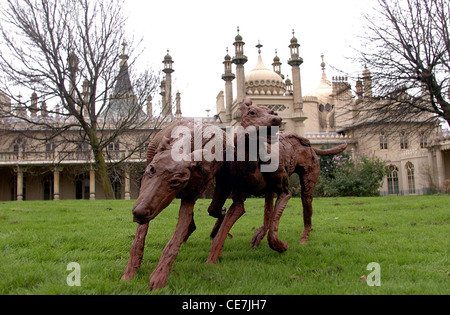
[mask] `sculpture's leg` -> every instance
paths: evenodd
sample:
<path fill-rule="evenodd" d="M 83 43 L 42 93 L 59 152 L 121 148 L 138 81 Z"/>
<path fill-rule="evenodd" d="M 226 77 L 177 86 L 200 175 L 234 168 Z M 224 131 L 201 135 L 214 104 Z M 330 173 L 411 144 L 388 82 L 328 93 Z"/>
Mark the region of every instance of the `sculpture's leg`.
<path fill-rule="evenodd" d="M 184 240 L 184 242 L 187 242 L 188 239 L 191 235 L 196 229 L 196 227 L 193 216 L 192 214 L 192 220 L 188 228 L 188 232 Z"/>
<path fill-rule="evenodd" d="M 243 200 L 238 202 L 234 201 L 233 203 L 227 212 L 218 232 L 212 243 L 210 254 L 207 260 L 207 263 L 214 264 L 216 263 L 221 252 L 228 233 L 233 225 L 245 212 Z"/>
<path fill-rule="evenodd" d="M 189 234 L 189 228 L 193 220 L 193 214 L 194 202 L 182 200 L 180 209 L 178 222 L 175 230 L 171 238 L 164 249 L 160 259 L 158 265 L 149 278 L 149 290 L 162 289 L 165 285 L 173 263 L 177 257 L 180 248 L 183 242 L 186 241 Z"/>
<path fill-rule="evenodd" d="M 217 234 L 225 216 L 226 208 L 223 207 L 227 199 L 230 195 L 232 189 L 228 182 L 223 179 L 223 176 L 218 176 L 216 180 L 216 186 L 213 197 L 212 201 L 208 209 L 208 212 L 211 217 L 217 218 L 215 225 L 210 233 L 210 237 L 214 238 Z"/>
<path fill-rule="evenodd" d="M 308 241 L 312 227 L 312 224 L 311 219 L 313 211 L 312 206 L 312 199 L 313 199 L 312 195 L 303 195 L 303 192 L 302 194 L 302 200 L 303 210 L 304 230 L 301 239 L 301 244 L 305 244 Z"/>
<path fill-rule="evenodd" d="M 304 230 L 301 239 L 301 244 L 304 244 L 308 241 L 312 227 L 312 223 L 311 220 L 313 212 L 312 204 L 313 198 L 313 192 L 319 175 L 320 169 L 318 165 L 314 165 L 311 168 L 304 172 L 303 177 L 300 173 L 299 175 L 301 186 L 301 195 L 303 210 Z"/>
<path fill-rule="evenodd" d="M 269 246 L 273 249 L 281 253 L 287 250 L 288 246 L 287 242 L 281 241 L 278 237 L 278 233 L 279 221 L 284 210 L 291 196 L 289 192 L 283 193 L 278 196 L 273 213 L 269 227 L 269 231 L 268 236 Z"/>
<path fill-rule="evenodd" d="M 121 280 L 131 280 L 135 275 L 140 267 L 143 258 L 145 243 L 145 239 L 148 231 L 149 223 L 147 223 L 142 225 L 138 225 L 136 233 L 134 240 L 130 249 L 130 255 L 129 260 Z"/>
<path fill-rule="evenodd" d="M 264 223 L 254 235 L 250 243 L 250 247 L 255 247 L 259 246 L 260 243 L 266 234 L 269 228 L 269 225 L 273 210 L 273 196 L 274 196 L 273 192 L 271 192 L 266 194 L 265 198 L 264 217 Z"/>

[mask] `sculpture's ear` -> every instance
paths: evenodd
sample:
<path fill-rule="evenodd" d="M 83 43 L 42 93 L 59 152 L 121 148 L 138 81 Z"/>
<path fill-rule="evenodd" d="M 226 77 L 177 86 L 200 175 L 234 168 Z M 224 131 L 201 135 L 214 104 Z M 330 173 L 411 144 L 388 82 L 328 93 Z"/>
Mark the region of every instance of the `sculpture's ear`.
<path fill-rule="evenodd" d="M 161 152 L 162 151 L 170 150 L 171 148 L 171 144 L 170 146 L 171 139 L 165 136 L 164 136 L 159 145 L 157 151 Z"/>
<path fill-rule="evenodd" d="M 240 109 L 242 115 L 247 112 L 249 106 L 250 107 L 252 104 L 252 100 L 249 98 L 245 98 L 242 103 Z"/>

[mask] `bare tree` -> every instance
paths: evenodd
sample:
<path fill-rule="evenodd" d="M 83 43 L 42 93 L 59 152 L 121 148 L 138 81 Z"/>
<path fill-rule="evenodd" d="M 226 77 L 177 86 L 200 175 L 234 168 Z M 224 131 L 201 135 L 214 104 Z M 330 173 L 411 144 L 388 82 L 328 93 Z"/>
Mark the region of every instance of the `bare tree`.
<path fill-rule="evenodd" d="M 0 81 L 0 90 L 10 98 L 15 107 L 0 106 L 4 110 L 0 115 L 27 124 L 27 134 L 43 141 L 59 140 L 61 145 L 68 143 L 77 143 L 88 146 L 92 152 L 97 172 L 107 198 L 114 198 L 105 155 L 109 145 L 120 136 L 133 130 L 139 130 L 147 122 L 143 107 L 159 85 L 159 75 L 147 70 L 137 75 L 129 75 L 128 71 L 141 53 L 137 51 L 138 44 L 129 39 L 127 44 L 125 37 L 125 27 L 126 19 L 122 13 L 123 0 L 9 0 L 0 5 L 1 26 Z M 17 95 L 17 86 L 35 92 L 33 95 L 40 95 L 42 103 L 39 109 L 36 99 L 25 101 Z M 128 144 L 130 154 L 139 149 L 150 139 L 141 138 L 139 143 Z M 46 106 L 46 102 L 57 102 L 55 107 Z M 36 111 L 41 111 L 40 117 L 36 119 Z M 31 130 L 45 130 L 45 132 L 28 132 Z M 135 56 L 132 61 L 127 54 Z M 54 116 L 58 119 L 47 119 Z"/>
<path fill-rule="evenodd" d="M 375 13 L 365 14 L 366 31 L 362 38 L 363 44 L 358 51 L 357 61 L 368 69 L 363 76 L 373 84 L 373 90 L 367 91 L 364 86 L 364 106 L 356 109 L 363 112 L 361 117 L 380 122 L 417 121 L 421 120 L 430 121 L 440 118 L 450 124 L 450 104 L 449 100 L 450 86 L 450 37 L 449 33 L 450 5 L 449 0 L 379 0 Z M 362 95 L 362 86 L 360 82 L 360 90 L 356 93 Z"/>

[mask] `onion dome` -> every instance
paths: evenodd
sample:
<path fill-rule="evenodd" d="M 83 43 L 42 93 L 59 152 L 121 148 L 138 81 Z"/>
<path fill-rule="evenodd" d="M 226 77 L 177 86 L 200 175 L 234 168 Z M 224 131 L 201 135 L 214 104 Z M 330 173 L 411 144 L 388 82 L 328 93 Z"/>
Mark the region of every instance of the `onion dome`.
<path fill-rule="evenodd" d="M 249 95 L 283 95 L 285 92 L 285 85 L 280 75 L 272 70 L 271 70 L 264 65 L 260 54 L 255 68 L 246 75 L 245 80 L 246 93 Z"/>

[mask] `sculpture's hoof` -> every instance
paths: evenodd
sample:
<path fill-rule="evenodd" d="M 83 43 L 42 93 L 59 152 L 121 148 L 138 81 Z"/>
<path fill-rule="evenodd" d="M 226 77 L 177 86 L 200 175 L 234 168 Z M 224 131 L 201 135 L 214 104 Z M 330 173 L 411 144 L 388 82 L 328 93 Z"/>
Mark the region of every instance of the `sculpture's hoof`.
<path fill-rule="evenodd" d="M 282 240 L 278 240 L 275 242 L 269 242 L 269 246 L 274 250 L 280 253 L 287 251 L 288 247 L 288 243 L 286 242 L 280 241 Z"/>
<path fill-rule="evenodd" d="M 309 239 L 309 237 L 303 238 L 303 236 L 300 242 L 301 246 L 302 245 L 306 244 Z"/>
<path fill-rule="evenodd" d="M 121 278 L 120 280 L 123 281 L 131 281 L 133 279 L 134 275 L 124 274 Z"/>
<path fill-rule="evenodd" d="M 309 228 L 308 230 L 304 230 L 303 234 L 302 235 L 300 243 L 301 245 L 306 244 L 309 239 L 310 235 L 310 231 L 311 231 Z"/>
<path fill-rule="evenodd" d="M 252 239 L 250 243 L 250 247 L 254 248 L 259 246 L 262 240 L 265 237 L 266 231 L 263 227 L 256 232 Z"/>
<path fill-rule="evenodd" d="M 206 264 L 213 265 L 215 265 L 217 260 L 215 260 L 208 258 L 206 262 Z"/>
<path fill-rule="evenodd" d="M 168 276 L 164 274 L 162 275 L 157 274 L 157 275 L 152 274 L 150 277 L 149 286 L 149 291 L 159 290 L 160 289 L 164 288 L 166 283 L 167 277 Z"/>

